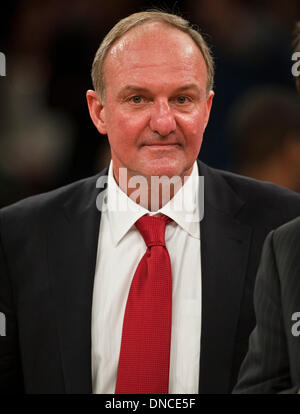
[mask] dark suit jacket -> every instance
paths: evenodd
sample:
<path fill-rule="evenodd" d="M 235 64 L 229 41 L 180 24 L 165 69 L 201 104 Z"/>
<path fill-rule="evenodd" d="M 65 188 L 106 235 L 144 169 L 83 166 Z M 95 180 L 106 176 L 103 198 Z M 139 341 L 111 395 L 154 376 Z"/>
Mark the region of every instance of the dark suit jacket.
<path fill-rule="evenodd" d="M 249 350 L 242 367 L 235 393 L 277 393 L 281 392 L 288 393 L 296 392 L 300 387 L 300 340 L 299 315 L 293 320 L 292 315 L 300 311 L 300 217 L 299 217 L 269 234 L 266 240 L 258 273 L 255 289 L 255 309 L 257 321 L 257 325 L 251 335 Z"/>
<path fill-rule="evenodd" d="M 7 315 L 7 336 L 0 338 L 0 390 L 24 390 L 29 393 L 88 393 L 92 392 L 91 369 L 91 319 L 92 297 L 99 226 L 101 215 L 96 208 L 96 198 L 99 193 L 95 183 L 98 177 L 107 173 L 106 169 L 96 176 L 79 181 L 54 191 L 26 199 L 0 211 L 0 311 Z M 204 176 L 205 197 L 204 208 L 204 218 L 201 223 L 202 301 L 202 324 L 199 393 L 230 393 L 235 383 L 240 365 L 247 351 L 248 337 L 255 323 L 252 299 L 254 282 L 263 242 L 268 232 L 300 214 L 300 195 L 285 189 L 210 168 L 199 162 L 200 174 Z"/>

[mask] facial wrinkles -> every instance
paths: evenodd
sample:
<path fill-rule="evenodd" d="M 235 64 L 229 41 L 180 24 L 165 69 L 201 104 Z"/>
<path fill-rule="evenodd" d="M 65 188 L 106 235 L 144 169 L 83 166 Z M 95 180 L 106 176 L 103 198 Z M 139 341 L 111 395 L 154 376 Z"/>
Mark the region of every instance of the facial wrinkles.
<path fill-rule="evenodd" d="M 141 33 L 140 28 L 134 29 L 117 42 L 110 51 L 107 60 L 111 77 L 115 80 L 109 85 L 113 95 L 122 87 L 132 83 L 149 89 L 151 95 L 156 99 L 159 94 L 168 100 L 176 88 L 186 83 L 197 83 L 201 91 L 201 102 L 204 98 L 206 89 L 206 68 L 204 60 L 199 49 L 189 37 L 182 37 L 183 33 L 177 30 L 160 25 L 156 31 L 150 33 L 145 30 Z M 190 122 L 190 114 L 179 113 L 176 120 L 180 122 Z M 199 125 L 190 125 L 194 134 L 199 134 Z M 170 54 L 170 50 L 175 52 Z"/>
<path fill-rule="evenodd" d="M 166 60 L 162 54 L 161 58 L 159 54 L 155 56 L 151 55 L 149 60 L 149 55 L 138 52 L 136 54 L 132 53 L 128 55 L 127 64 L 123 65 L 120 61 L 114 65 L 115 71 L 115 75 L 118 77 L 125 78 L 124 74 L 129 75 L 133 75 L 143 74 L 143 70 L 147 75 L 147 77 L 143 79 L 143 82 L 152 84 L 152 79 L 160 78 L 160 76 L 165 75 L 167 79 L 172 79 L 173 76 L 178 76 L 178 80 L 182 83 L 186 82 L 191 83 L 195 81 L 193 77 L 194 72 L 198 72 L 200 77 L 205 75 L 203 74 L 200 67 L 195 64 L 194 60 L 189 57 L 182 59 L 174 57 L 173 62 L 169 59 Z M 195 67 L 196 71 L 190 69 Z M 178 61 L 182 62 L 179 65 Z"/>
<path fill-rule="evenodd" d="M 190 67 L 184 66 L 169 67 L 171 65 L 159 65 L 161 66 L 147 65 L 143 66 L 139 65 L 138 67 L 118 68 L 114 68 L 114 81 L 112 85 L 110 83 L 111 91 L 120 98 L 122 95 L 119 90 L 123 89 L 126 90 L 126 87 L 132 86 L 144 88 L 148 97 L 159 99 L 165 98 L 167 100 L 175 97 L 175 95 L 184 95 L 192 93 L 196 100 L 194 101 L 197 103 L 204 100 L 206 96 L 205 81 L 200 83 L 198 81 L 198 76 L 194 76 L 194 72 L 191 72 Z M 187 90 L 179 90 L 184 86 L 194 84 L 198 86 L 198 92 Z M 139 91 L 137 88 L 136 95 L 144 94 L 144 91 Z M 125 91 L 123 96 L 127 96 Z M 134 88 L 131 92 L 135 93 Z M 128 95 L 130 91 L 128 88 Z"/>
<path fill-rule="evenodd" d="M 167 73 L 181 71 L 181 74 L 190 73 L 193 66 L 202 78 L 207 75 L 204 60 L 199 49 L 189 37 L 176 29 L 170 28 L 157 23 L 155 24 L 147 24 L 136 28 L 124 35 L 112 48 L 107 57 L 111 62 L 116 76 L 122 78 L 122 74 L 145 70 L 153 68 L 153 71 L 164 69 Z M 148 30 L 151 25 L 152 31 Z M 175 52 L 170 54 L 170 50 Z"/>

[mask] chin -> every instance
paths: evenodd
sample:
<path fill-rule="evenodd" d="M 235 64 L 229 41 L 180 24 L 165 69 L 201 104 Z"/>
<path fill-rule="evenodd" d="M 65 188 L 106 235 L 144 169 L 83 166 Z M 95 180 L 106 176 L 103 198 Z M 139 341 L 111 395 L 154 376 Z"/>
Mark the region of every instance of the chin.
<path fill-rule="evenodd" d="M 182 176 L 184 171 L 185 171 L 184 167 L 176 164 L 177 163 L 169 163 L 165 164 L 161 163 L 160 165 L 150 165 L 146 168 L 144 168 L 143 175 L 147 177 L 156 176 L 160 177 L 162 176 L 166 176 L 170 178 L 176 176 Z"/>

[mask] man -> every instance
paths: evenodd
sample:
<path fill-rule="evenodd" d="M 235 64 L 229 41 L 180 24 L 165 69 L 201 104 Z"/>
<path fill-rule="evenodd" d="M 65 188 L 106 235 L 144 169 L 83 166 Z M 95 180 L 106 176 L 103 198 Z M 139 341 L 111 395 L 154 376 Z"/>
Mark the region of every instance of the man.
<path fill-rule="evenodd" d="M 234 391 L 236 393 L 295 393 L 300 389 L 299 348 L 300 322 L 300 285 L 299 281 L 300 269 L 300 217 L 272 231 L 267 237 L 262 254 L 262 258 L 257 277 L 254 296 L 257 324 L 250 337 L 249 350 L 241 369 L 238 384 Z"/>
<path fill-rule="evenodd" d="M 112 157 L 110 167 L 97 175 L 49 193 L 27 199 L 0 211 L 0 267 L 1 271 L 0 310 L 6 315 L 7 331 L 0 343 L 0 389 L 35 393 L 165 393 L 228 393 L 233 389 L 241 362 L 246 352 L 249 334 L 254 325 L 252 298 L 254 280 L 263 241 L 269 231 L 300 214 L 300 197 L 293 192 L 268 184 L 212 169 L 197 160 L 213 99 L 213 65 L 209 50 L 202 37 L 181 17 L 159 12 L 145 12 L 132 15 L 119 22 L 104 39 L 95 56 L 92 73 L 95 90 L 86 92 L 90 114 L 98 132 L 108 135 Z M 152 185 L 155 177 L 178 178 L 183 186 L 171 189 L 169 202 Z M 137 178 L 142 189 L 138 197 L 130 184 Z M 200 176 L 204 177 L 204 197 L 197 190 Z M 115 209 L 117 199 L 125 202 L 127 209 Z M 181 210 L 173 208 L 174 201 L 183 201 Z M 108 175 L 107 189 L 103 189 L 103 178 Z M 204 201 L 204 217 L 201 223 L 201 205 Z M 152 206 L 152 194 L 156 208 Z"/>

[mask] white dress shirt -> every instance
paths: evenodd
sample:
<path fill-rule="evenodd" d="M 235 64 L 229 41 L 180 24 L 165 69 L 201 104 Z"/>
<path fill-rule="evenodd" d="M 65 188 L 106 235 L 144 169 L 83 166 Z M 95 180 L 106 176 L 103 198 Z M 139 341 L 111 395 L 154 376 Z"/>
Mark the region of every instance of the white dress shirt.
<path fill-rule="evenodd" d="M 201 320 L 201 274 L 200 237 L 198 187 L 198 167 L 196 161 L 193 167 L 192 173 L 183 186 L 168 203 L 155 213 L 149 211 L 133 202 L 120 188 L 114 180 L 111 161 L 109 169 L 109 180 L 105 199 L 106 207 L 102 213 L 99 236 L 93 295 L 92 316 L 92 377 L 93 393 L 114 393 L 116 382 L 124 313 L 131 282 L 138 264 L 147 249 L 144 240 L 134 224 L 142 215 L 162 213 L 174 220 L 166 228 L 165 238 L 171 261 L 172 275 L 172 322 L 169 381 L 169 393 L 198 393 L 200 352 Z M 133 208 L 120 212 L 115 208 L 118 204 L 117 199 L 127 203 Z M 181 211 L 177 208 L 182 205 Z"/>

